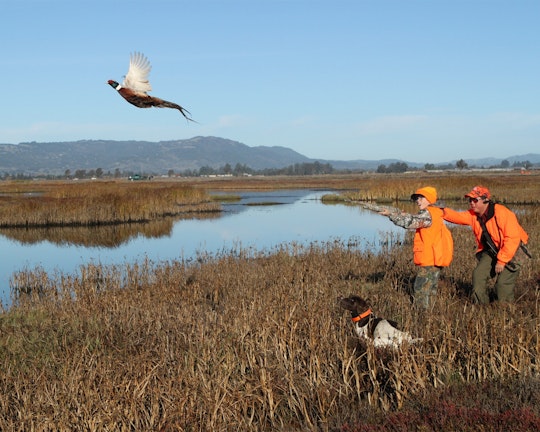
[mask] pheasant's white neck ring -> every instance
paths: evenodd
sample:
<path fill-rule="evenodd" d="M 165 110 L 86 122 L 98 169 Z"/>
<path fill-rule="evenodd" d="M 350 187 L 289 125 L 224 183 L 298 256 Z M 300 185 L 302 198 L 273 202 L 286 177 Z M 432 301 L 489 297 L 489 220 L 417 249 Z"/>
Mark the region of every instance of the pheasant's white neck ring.
<path fill-rule="evenodd" d="M 122 87 L 119 83 L 115 88 L 115 90 L 119 91 Z"/>

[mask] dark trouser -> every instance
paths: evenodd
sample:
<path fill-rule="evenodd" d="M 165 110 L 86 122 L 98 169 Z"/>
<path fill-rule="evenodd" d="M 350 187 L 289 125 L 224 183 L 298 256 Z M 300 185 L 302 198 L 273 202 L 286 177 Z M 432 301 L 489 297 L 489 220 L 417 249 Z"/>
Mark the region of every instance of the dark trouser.
<path fill-rule="evenodd" d="M 438 281 L 440 272 L 440 267 L 432 266 L 423 266 L 418 268 L 418 272 L 415 279 L 413 290 L 414 300 L 414 304 L 420 307 L 427 309 L 433 305 L 437 292 Z"/>
<path fill-rule="evenodd" d="M 473 272 L 473 280 L 472 297 L 474 302 L 478 303 L 487 304 L 490 300 L 487 285 L 488 281 L 496 276 L 495 289 L 496 296 L 499 301 L 506 302 L 510 302 L 514 301 L 514 288 L 517 277 L 519 273 L 519 268 L 512 272 L 506 268 L 500 274 L 496 275 L 495 271 L 495 267 L 497 260 L 486 252 L 479 252 L 476 256 L 478 262 L 476 267 Z"/>

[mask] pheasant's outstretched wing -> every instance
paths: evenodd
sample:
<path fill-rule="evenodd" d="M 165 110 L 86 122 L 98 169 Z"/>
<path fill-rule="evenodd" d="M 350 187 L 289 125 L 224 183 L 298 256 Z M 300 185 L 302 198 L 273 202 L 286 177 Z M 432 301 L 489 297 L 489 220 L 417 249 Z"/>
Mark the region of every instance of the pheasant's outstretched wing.
<path fill-rule="evenodd" d="M 147 92 L 151 91 L 151 87 L 148 78 L 151 68 L 150 61 L 141 53 L 135 52 L 130 55 L 130 63 L 128 71 L 121 86 L 115 80 L 108 80 L 108 84 L 114 88 L 126 101 L 135 106 L 141 108 L 148 108 L 153 107 L 178 109 L 187 120 L 197 123 L 190 117 L 190 112 L 178 104 L 148 95 Z"/>
<path fill-rule="evenodd" d="M 123 86 L 138 93 L 146 93 L 152 90 L 148 78 L 151 68 L 150 62 L 148 60 L 142 53 L 136 52 L 130 55 L 130 63 L 128 71 L 123 82 Z"/>

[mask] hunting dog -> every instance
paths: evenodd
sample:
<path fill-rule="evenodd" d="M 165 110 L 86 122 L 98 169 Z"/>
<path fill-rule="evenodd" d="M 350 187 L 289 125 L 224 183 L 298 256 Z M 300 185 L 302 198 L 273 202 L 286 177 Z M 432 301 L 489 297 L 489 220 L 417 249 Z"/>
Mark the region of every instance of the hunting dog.
<path fill-rule="evenodd" d="M 338 297 L 339 305 L 344 309 L 350 311 L 357 335 L 371 343 L 376 347 L 385 347 L 398 348 L 403 342 L 414 343 L 422 341 L 422 338 L 414 338 L 408 333 L 400 330 L 396 328 L 397 323 L 381 318 L 377 318 L 372 312 L 370 307 L 366 301 L 357 295 L 352 295 L 346 298 Z"/>

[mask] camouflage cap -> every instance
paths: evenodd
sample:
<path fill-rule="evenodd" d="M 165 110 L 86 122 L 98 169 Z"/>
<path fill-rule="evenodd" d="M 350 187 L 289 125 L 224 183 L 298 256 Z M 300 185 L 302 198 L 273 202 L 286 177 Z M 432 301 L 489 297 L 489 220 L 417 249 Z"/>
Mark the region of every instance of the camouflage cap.
<path fill-rule="evenodd" d="M 464 196 L 467 198 L 479 198 L 484 197 L 482 198 L 490 199 L 491 198 L 491 194 L 488 188 L 478 185 L 480 186 L 475 186 L 469 193 Z"/>

